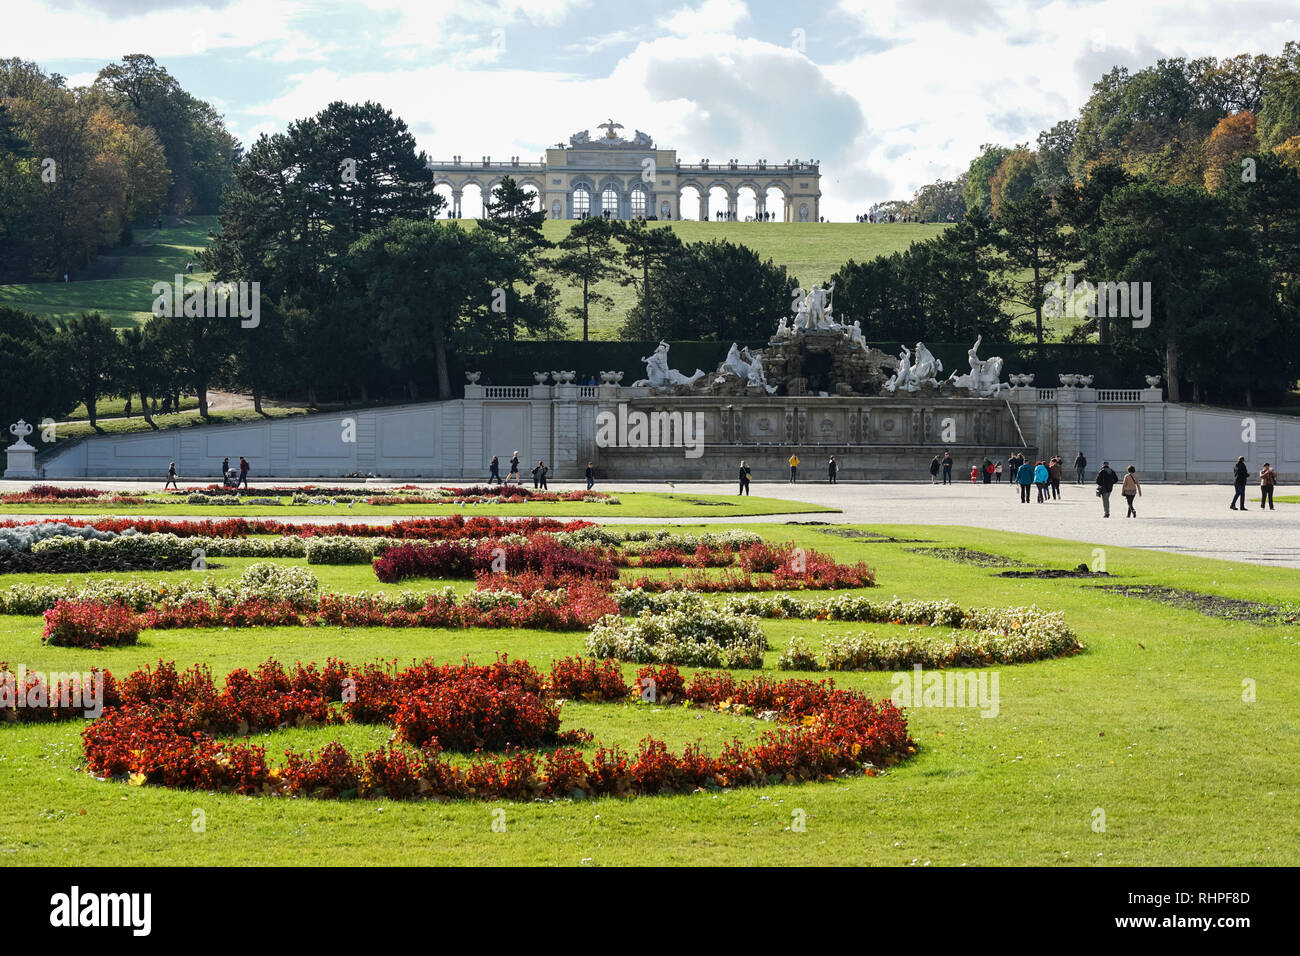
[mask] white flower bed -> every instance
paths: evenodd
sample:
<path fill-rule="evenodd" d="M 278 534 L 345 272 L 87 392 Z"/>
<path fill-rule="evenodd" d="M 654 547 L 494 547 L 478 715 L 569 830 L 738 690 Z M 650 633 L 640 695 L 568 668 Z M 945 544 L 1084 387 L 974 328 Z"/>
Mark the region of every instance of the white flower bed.
<path fill-rule="evenodd" d="M 696 667 L 761 668 L 767 640 L 756 619 L 730 613 L 722 609 L 701 604 L 657 614 L 647 610 L 633 617 L 607 615 L 592 628 L 586 640 L 586 651 L 594 656 L 638 663 L 667 663 Z"/>
<path fill-rule="evenodd" d="M 85 539 L 64 536 L 50 538 L 34 546 L 33 551 L 57 551 L 65 553 L 122 553 L 158 557 L 190 557 L 195 549 L 201 549 L 207 557 L 303 557 L 306 552 L 305 540 L 297 537 L 247 538 L 182 537 L 169 533 L 155 533 L 143 534 L 125 533 L 111 540 Z"/>
<path fill-rule="evenodd" d="M 64 522 L 42 522 L 36 524 L 7 528 L 0 528 L 0 551 L 32 551 L 35 544 L 53 538 L 64 537 L 85 540 L 110 541 L 118 537 L 117 533 L 109 531 L 99 531 L 90 527 L 73 527 Z"/>

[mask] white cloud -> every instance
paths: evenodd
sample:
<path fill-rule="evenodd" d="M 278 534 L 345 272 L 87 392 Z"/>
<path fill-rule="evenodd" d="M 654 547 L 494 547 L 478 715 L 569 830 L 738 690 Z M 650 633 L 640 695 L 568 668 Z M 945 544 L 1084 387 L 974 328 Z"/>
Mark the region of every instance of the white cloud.
<path fill-rule="evenodd" d="M 706 0 L 700 7 L 685 7 L 659 21 L 660 26 L 677 35 L 687 37 L 713 33 L 731 33 L 751 15 L 743 0 Z"/>

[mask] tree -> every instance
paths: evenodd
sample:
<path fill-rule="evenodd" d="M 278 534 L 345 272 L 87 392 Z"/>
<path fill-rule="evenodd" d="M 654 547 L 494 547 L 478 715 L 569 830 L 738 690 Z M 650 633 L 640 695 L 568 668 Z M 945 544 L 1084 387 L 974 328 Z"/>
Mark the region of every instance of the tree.
<path fill-rule="evenodd" d="M 652 311 L 648 314 L 636 307 L 623 327 L 622 336 L 627 339 L 686 339 L 725 342 L 767 337 L 781 319 L 788 315 L 796 280 L 787 274 L 785 267 L 761 259 L 751 248 L 721 240 L 686 244 L 664 263 L 654 267 L 652 275 L 655 290 Z"/>
<path fill-rule="evenodd" d="M 58 336 L 62 340 L 69 363 L 67 371 L 76 386 L 82 403 L 85 407 L 90 425 L 95 431 L 102 431 L 97 424 L 97 402 L 99 398 L 116 393 L 120 385 L 120 374 L 122 354 L 119 340 L 110 323 L 97 312 L 83 314 L 76 319 L 59 321 Z"/>
<path fill-rule="evenodd" d="M 682 250 L 682 242 L 671 228 L 664 226 L 650 226 L 643 220 L 636 220 L 626 224 L 617 223 L 617 238 L 624 246 L 622 260 L 626 270 L 619 278 L 620 284 L 633 287 L 638 294 L 641 320 L 647 328 L 653 326 L 651 303 L 652 275 L 656 269 L 663 266 Z M 636 322 L 630 314 L 629 322 Z"/>
<path fill-rule="evenodd" d="M 1258 347 L 1272 329 L 1273 323 L 1257 321 L 1256 316 L 1276 317 L 1276 312 L 1269 300 L 1268 276 L 1251 233 L 1234 222 L 1228 200 L 1211 196 L 1198 186 L 1136 182 L 1115 190 L 1103 200 L 1094 242 L 1110 281 L 1150 283 L 1149 325 L 1140 327 L 1124 321 L 1113 324 L 1117 349 L 1162 356 L 1170 401 L 1180 402 L 1184 379 L 1203 386 L 1215 382 L 1235 357 L 1258 352 Z"/>
<path fill-rule="evenodd" d="M 499 184 L 492 190 L 484 209 L 485 216 L 477 221 L 480 227 L 495 235 L 514 250 L 520 273 L 506 277 L 507 301 L 506 325 L 509 341 L 515 340 L 515 313 L 518 302 L 515 290 L 515 282 L 534 283 L 538 255 L 542 250 L 550 248 L 554 245 L 543 236 L 542 227 L 546 217 L 545 211 L 532 209 L 535 195 L 525 190 L 510 176 L 504 176 Z"/>
<path fill-rule="evenodd" d="M 1244 111 L 1226 116 L 1217 123 L 1205 142 L 1205 164 L 1204 185 L 1209 192 L 1216 192 L 1224 182 L 1226 173 L 1228 179 L 1240 179 L 1240 157 L 1258 152 L 1255 115 L 1249 111 Z"/>
<path fill-rule="evenodd" d="M 965 180 L 960 178 L 954 181 L 939 180 L 934 183 L 920 187 L 909 205 L 909 213 L 921 222 L 940 222 L 961 220 L 966 212 L 966 205 L 962 195 Z"/>
<path fill-rule="evenodd" d="M 1035 186 L 1031 186 L 1023 198 L 1005 205 L 1002 214 L 997 220 L 996 246 L 1005 257 L 1005 273 L 1012 300 L 1029 310 L 1034 316 L 1034 334 L 1039 345 L 1044 342 L 1043 307 L 1047 297 L 1045 287 L 1048 280 L 1058 278 L 1077 257 L 1078 251 L 1053 201 Z"/>
<path fill-rule="evenodd" d="M 1033 187 L 1037 169 L 1037 163 L 1034 154 L 1021 147 L 1007 154 L 989 179 L 990 207 L 990 214 L 995 219 L 999 217 L 1006 206 L 1026 196 Z"/>
<path fill-rule="evenodd" d="M 613 299 L 609 296 L 595 291 L 594 287 L 601 282 L 616 280 L 622 277 L 618 262 L 618 252 L 614 244 L 617 229 L 613 222 L 600 217 L 589 217 L 574 223 L 567 236 L 558 243 L 560 254 L 550 262 L 550 269 L 582 292 L 581 305 L 570 307 L 569 311 L 573 318 L 582 320 L 582 341 L 589 341 L 590 309 L 592 305 L 602 306 L 607 310 L 613 306 Z"/>
<path fill-rule="evenodd" d="M 354 244 L 350 254 L 361 282 L 359 293 L 373 317 L 374 334 L 381 359 L 406 382 L 410 399 L 418 397 L 418 382 L 432 364 L 440 399 L 452 398 L 447 353 L 478 351 L 488 342 L 505 338 L 505 327 L 489 318 L 494 289 L 501 277 L 518 267 L 514 252 L 488 230 L 465 230 L 456 222 L 396 220 L 365 235 Z"/>
<path fill-rule="evenodd" d="M 15 422 L 21 418 L 30 423 L 37 423 L 44 419 L 63 420 L 77 404 L 77 386 L 69 374 L 70 360 L 65 344 L 49 323 L 31 314 L 0 304 L 0 421 Z"/>
<path fill-rule="evenodd" d="M 1078 122 L 1074 120 L 1063 120 L 1038 135 L 1036 155 L 1037 167 L 1035 182 L 1044 193 L 1053 197 L 1075 181 L 1069 166 L 1070 157 L 1078 131 Z"/>
<path fill-rule="evenodd" d="M 1300 134 L 1300 42 L 1289 41 L 1264 82 L 1264 90 L 1258 109 L 1258 130 L 1261 147 L 1271 149 Z"/>
<path fill-rule="evenodd" d="M 159 369 L 162 359 L 155 337 L 146 333 L 144 328 L 129 328 L 123 331 L 121 339 L 121 360 L 120 387 L 128 397 L 134 391 L 139 397 L 145 422 L 156 429 L 149 403 L 150 398 L 156 396 L 160 378 Z"/>
<path fill-rule="evenodd" d="M 228 371 L 233 342 L 232 337 L 239 322 L 235 318 L 200 315 L 155 316 L 150 322 L 159 336 L 166 342 L 166 361 L 171 363 L 175 385 L 190 387 L 197 397 L 200 415 L 206 420 L 209 416 L 208 390 Z M 238 329 L 241 334 L 248 330 Z"/>
<path fill-rule="evenodd" d="M 231 330 L 232 361 L 231 370 L 233 383 L 247 389 L 251 395 L 256 414 L 265 415 L 261 402 L 269 390 L 277 386 L 283 387 L 285 383 L 283 373 L 288 355 L 288 344 L 285 331 L 285 311 L 279 302 L 262 299 L 258 325 L 249 328 L 237 327 Z"/>
<path fill-rule="evenodd" d="M 985 143 L 981 148 L 981 154 L 970 163 L 963 195 L 967 210 L 977 210 L 987 215 L 991 212 L 992 203 L 990 189 L 990 180 L 1004 159 L 1012 150 L 1005 147 Z"/>
<path fill-rule="evenodd" d="M 1058 204 L 1067 226 L 1074 229 L 1082 260 L 1077 281 L 1093 281 L 1103 276 L 1102 250 L 1095 227 L 1101 215 L 1102 204 L 1109 195 L 1132 182 L 1132 178 L 1118 164 L 1105 164 L 1094 167 L 1084 181 L 1063 191 L 1058 198 Z M 1103 312 L 1095 318 L 1099 344 L 1107 345 L 1111 342 L 1109 319 Z"/>

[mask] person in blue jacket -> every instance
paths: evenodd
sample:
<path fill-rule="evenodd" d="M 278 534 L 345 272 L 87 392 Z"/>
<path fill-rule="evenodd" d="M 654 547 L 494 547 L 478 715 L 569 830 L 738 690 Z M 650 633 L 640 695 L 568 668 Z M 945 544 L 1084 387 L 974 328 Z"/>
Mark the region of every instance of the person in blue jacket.
<path fill-rule="evenodd" d="M 1019 485 L 1021 502 L 1028 503 L 1030 499 L 1029 494 L 1030 487 L 1034 482 L 1034 477 L 1035 469 L 1033 465 L 1029 464 L 1026 459 L 1019 467 L 1016 476 L 1016 480 Z"/>
<path fill-rule="evenodd" d="M 1046 490 L 1050 480 L 1050 473 L 1048 467 L 1041 459 L 1035 463 L 1033 480 L 1037 487 L 1037 499 L 1038 503 L 1043 503 L 1046 499 Z"/>

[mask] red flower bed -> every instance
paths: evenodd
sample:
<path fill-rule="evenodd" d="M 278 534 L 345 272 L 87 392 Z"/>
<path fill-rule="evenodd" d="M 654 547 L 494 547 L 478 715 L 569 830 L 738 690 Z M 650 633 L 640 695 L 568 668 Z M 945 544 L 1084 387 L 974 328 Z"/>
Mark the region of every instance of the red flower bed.
<path fill-rule="evenodd" d="M 623 678 L 620 666 L 614 661 L 567 657 L 553 663 L 551 673 L 551 686 L 554 694 L 561 697 L 594 701 L 610 701 L 626 698 L 631 691 Z"/>
<path fill-rule="evenodd" d="M 546 518 L 531 517 L 515 520 L 476 516 L 467 518 L 458 514 L 433 518 L 416 518 L 387 525 L 376 525 L 340 522 L 336 523 L 296 524 L 269 519 L 226 518 L 179 521 L 141 517 L 85 519 L 65 518 L 60 520 L 73 527 L 87 527 L 120 533 L 132 527 L 143 533 L 168 533 L 183 537 L 243 538 L 252 535 L 379 537 L 418 539 L 440 539 L 491 538 L 516 534 L 527 536 L 540 532 L 572 531 L 592 526 L 593 522 L 582 520 L 562 521 Z M 18 527 L 43 523 L 38 521 L 8 519 L 0 523 L 0 527 Z"/>
<path fill-rule="evenodd" d="M 78 674 L 52 674 L 52 682 L 40 673 L 21 668 L 15 672 L 6 661 L 0 661 L 0 723 L 13 722 L 33 723 L 65 720 L 84 717 L 97 701 L 105 707 L 116 706 L 121 702 L 118 685 L 109 671 L 93 667 L 84 679 Z"/>
<path fill-rule="evenodd" d="M 413 610 L 392 610 L 372 596 L 324 594 L 314 609 L 304 610 L 288 602 L 249 601 L 234 605 L 196 601 L 177 606 L 151 608 L 138 617 L 141 629 L 169 629 L 203 627 L 309 626 L 327 625 L 353 627 L 448 627 L 523 628 L 554 630 L 579 630 L 588 628 L 605 615 L 618 613 L 618 605 L 599 581 L 572 579 L 562 597 L 550 591 L 535 591 L 516 604 L 505 602 L 493 607 L 479 607 L 472 599 L 452 600 L 439 593 L 428 594 L 423 605 Z"/>
<path fill-rule="evenodd" d="M 734 740 L 713 757 L 694 744 L 675 756 L 662 741 L 646 737 L 632 759 L 616 748 L 597 746 L 590 763 L 577 746 L 562 746 L 542 759 L 528 752 L 481 759 L 464 768 L 440 759 L 440 749 L 506 748 L 519 742 L 573 744 L 591 739 L 582 731 L 559 732 L 557 696 L 584 687 L 615 692 L 614 676 L 591 662 L 569 659 L 556 664 L 548 681 L 526 662 L 501 660 L 489 666 L 418 664 L 399 672 L 372 665 L 358 669 L 330 661 L 323 670 L 300 665 L 288 672 L 271 660 L 252 673 L 235 671 L 218 694 L 206 670 L 194 667 L 180 675 L 167 663 L 136 673 L 121 684 L 121 701 L 83 731 L 83 748 L 89 773 L 179 788 L 318 797 L 353 795 L 400 799 L 418 797 L 513 799 L 591 795 L 636 795 L 823 779 L 888 766 L 916 752 L 900 710 L 888 701 L 878 703 L 828 682 L 774 681 L 762 676 L 739 684 L 728 674 L 699 674 L 687 685 L 674 668 L 646 669 L 657 683 L 695 705 L 754 712 L 781 724 L 752 746 Z M 262 746 L 218 741 L 212 734 L 248 733 L 283 725 L 303 726 L 339 720 L 394 723 L 402 739 L 421 744 L 418 752 L 390 745 L 355 758 L 335 742 L 313 755 L 287 751 L 284 768 L 269 768 Z M 328 706 L 343 697 L 342 711 Z"/>
<path fill-rule="evenodd" d="M 530 572 L 553 576 L 572 574 L 600 580 L 617 578 L 618 570 L 614 562 L 600 553 L 560 545 L 547 535 L 531 537 L 525 544 L 500 544 L 490 541 L 481 542 L 476 548 L 454 542 L 403 545 L 392 548 L 372 562 L 376 575 L 381 582 L 391 583 L 413 577 L 442 578 L 468 578 L 479 572 L 493 573 L 500 568 L 511 574 Z"/>
<path fill-rule="evenodd" d="M 50 610 L 44 612 L 45 624 L 41 641 L 50 645 L 95 648 L 135 644 L 141 625 L 139 616 L 123 605 L 59 600 Z"/>
<path fill-rule="evenodd" d="M 636 566 L 645 567 L 679 567 L 698 568 L 731 566 L 735 559 L 735 554 L 730 547 L 713 547 L 706 545 L 700 545 L 694 550 L 670 547 L 661 547 L 642 553 L 636 561 Z"/>

